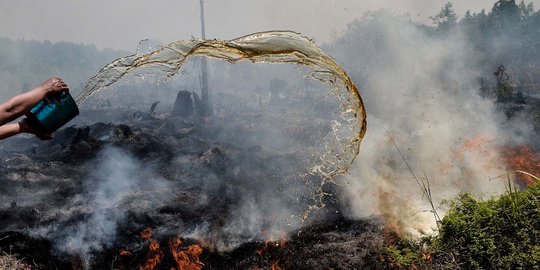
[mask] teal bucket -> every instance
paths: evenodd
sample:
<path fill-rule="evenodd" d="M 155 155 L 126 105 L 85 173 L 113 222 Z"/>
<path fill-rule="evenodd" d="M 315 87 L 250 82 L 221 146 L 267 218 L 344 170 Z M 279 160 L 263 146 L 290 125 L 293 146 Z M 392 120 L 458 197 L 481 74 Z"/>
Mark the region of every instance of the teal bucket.
<path fill-rule="evenodd" d="M 26 114 L 27 117 L 33 127 L 47 133 L 53 133 L 78 115 L 80 114 L 76 103 L 72 97 L 68 92 L 63 92 L 60 94 L 47 97 L 32 108 L 30 112 Z"/>

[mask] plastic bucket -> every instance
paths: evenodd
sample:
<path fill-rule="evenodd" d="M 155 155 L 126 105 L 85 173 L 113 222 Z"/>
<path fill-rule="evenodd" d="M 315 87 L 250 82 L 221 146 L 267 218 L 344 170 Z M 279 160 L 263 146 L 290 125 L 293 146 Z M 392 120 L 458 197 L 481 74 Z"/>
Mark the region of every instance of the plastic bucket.
<path fill-rule="evenodd" d="M 80 114 L 76 103 L 72 97 L 68 92 L 63 92 L 60 94 L 47 97 L 32 108 L 30 112 L 26 114 L 31 125 L 35 128 L 48 133 L 53 133 L 78 115 Z"/>

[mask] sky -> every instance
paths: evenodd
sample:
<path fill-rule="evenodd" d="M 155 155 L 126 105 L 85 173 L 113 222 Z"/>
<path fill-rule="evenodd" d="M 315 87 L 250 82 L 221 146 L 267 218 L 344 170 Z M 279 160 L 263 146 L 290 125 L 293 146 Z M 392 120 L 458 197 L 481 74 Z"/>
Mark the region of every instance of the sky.
<path fill-rule="evenodd" d="M 135 51 L 139 40 L 145 39 L 155 39 L 165 43 L 200 36 L 199 0 L 23 0 L 0 0 L 0 36 L 15 39 L 48 40 L 53 42 L 64 41 L 86 44 L 95 44 L 99 49 L 108 48 Z M 386 8 L 397 14 L 409 13 L 412 19 L 429 24 L 429 17 L 438 13 L 447 0 L 263 0 L 204 0 L 207 38 L 230 39 L 256 32 L 270 30 L 291 30 L 299 32 L 311 38 L 318 43 L 330 42 L 343 31 L 348 23 L 362 16 L 366 11 Z M 482 9 L 490 10 L 496 0 L 452 0 L 457 13 L 462 17 L 467 9 L 477 13 Z M 528 0 L 535 4 L 535 10 L 540 6 L 540 0 Z"/>

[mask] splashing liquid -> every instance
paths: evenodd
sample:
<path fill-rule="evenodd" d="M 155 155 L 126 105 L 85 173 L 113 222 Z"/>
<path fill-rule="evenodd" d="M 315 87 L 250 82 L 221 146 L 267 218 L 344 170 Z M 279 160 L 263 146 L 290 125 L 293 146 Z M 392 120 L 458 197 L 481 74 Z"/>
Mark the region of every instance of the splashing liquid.
<path fill-rule="evenodd" d="M 292 64 L 307 66 L 311 69 L 309 76 L 328 86 L 330 93 L 337 97 L 341 103 L 340 112 L 332 124 L 332 136 L 325 144 L 325 151 L 314 165 L 307 170 L 309 175 L 317 175 L 323 178 L 318 194 L 322 194 L 322 186 L 327 182 L 332 182 L 335 176 L 345 174 L 358 154 L 360 143 L 366 131 L 366 113 L 362 100 L 356 87 L 343 69 L 330 57 L 309 39 L 291 31 L 270 31 L 257 33 L 227 41 L 199 39 L 172 42 L 158 49 L 145 54 L 136 54 L 115 60 L 103 68 L 90 80 L 81 94 L 75 99 L 79 105 L 88 98 L 116 82 L 123 77 L 139 68 L 149 68 L 168 78 L 176 75 L 189 57 L 196 56 L 222 60 L 232 63 L 249 60 L 255 63 Z"/>

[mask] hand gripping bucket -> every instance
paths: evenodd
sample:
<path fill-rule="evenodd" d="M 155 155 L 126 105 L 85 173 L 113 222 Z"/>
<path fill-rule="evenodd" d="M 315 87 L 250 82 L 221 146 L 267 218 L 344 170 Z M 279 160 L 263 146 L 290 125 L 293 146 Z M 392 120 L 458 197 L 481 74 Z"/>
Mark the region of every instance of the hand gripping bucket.
<path fill-rule="evenodd" d="M 76 103 L 72 97 L 68 92 L 63 92 L 56 95 L 50 95 L 33 107 L 30 112 L 26 114 L 31 125 L 35 128 L 48 133 L 53 133 L 65 124 L 80 114 Z"/>

